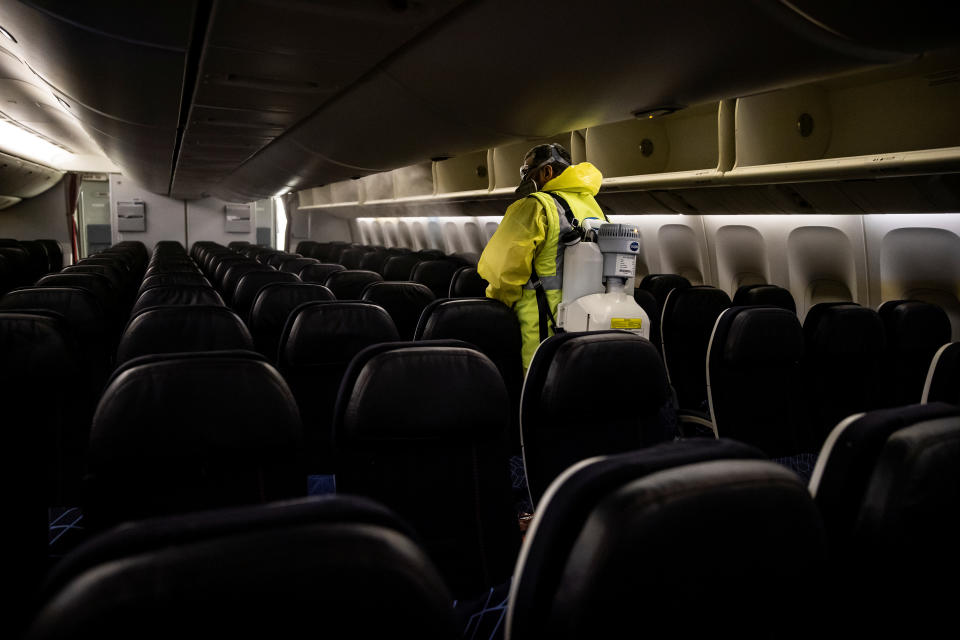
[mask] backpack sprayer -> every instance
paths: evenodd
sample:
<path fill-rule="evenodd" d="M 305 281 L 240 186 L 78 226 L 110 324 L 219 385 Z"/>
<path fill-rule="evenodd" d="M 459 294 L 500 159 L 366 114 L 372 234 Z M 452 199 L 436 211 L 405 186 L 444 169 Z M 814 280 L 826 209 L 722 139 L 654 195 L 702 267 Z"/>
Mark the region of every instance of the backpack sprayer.
<path fill-rule="evenodd" d="M 582 239 L 568 245 L 564 250 L 563 265 L 562 296 L 557 311 L 557 327 L 564 331 L 593 331 L 613 329 L 627 330 L 650 339 L 650 319 L 626 289 L 627 282 L 635 276 L 636 260 L 640 247 L 640 233 L 634 225 L 605 223 L 595 219 L 584 220 Z"/>

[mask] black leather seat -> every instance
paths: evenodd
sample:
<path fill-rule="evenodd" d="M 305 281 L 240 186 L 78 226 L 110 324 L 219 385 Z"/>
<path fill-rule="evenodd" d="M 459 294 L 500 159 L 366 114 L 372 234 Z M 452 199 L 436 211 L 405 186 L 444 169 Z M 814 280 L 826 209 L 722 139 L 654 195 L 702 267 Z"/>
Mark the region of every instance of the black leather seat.
<path fill-rule="evenodd" d="M 354 356 L 369 345 L 397 340 L 398 336 L 392 320 L 385 310 L 371 303 L 334 301 L 303 304 L 291 312 L 280 339 L 278 351 L 278 366 L 296 397 L 304 426 L 310 472 L 333 472 L 332 423 L 334 408 L 343 375 Z"/>
<path fill-rule="evenodd" d="M 923 627 L 933 630 L 952 624 L 953 591 L 944 588 L 940 578 L 960 571 L 960 555 L 955 544 L 960 532 L 960 517 L 956 509 L 960 496 L 960 407 L 937 403 L 886 409 L 853 416 L 840 423 L 826 441 L 809 487 L 823 516 L 836 561 L 837 592 L 843 594 L 842 610 L 857 613 L 872 609 L 884 612 L 882 616 L 853 615 L 841 633 L 861 629 L 873 637 L 904 637 L 917 629 L 916 611 L 923 611 Z"/>
<path fill-rule="evenodd" d="M 55 240 L 49 239 L 40 239 L 36 241 L 43 246 L 48 256 L 48 272 L 59 272 L 63 267 L 63 257 L 62 250 L 59 243 Z"/>
<path fill-rule="evenodd" d="M 652 343 L 636 334 L 622 331 L 567 332 L 551 337 L 541 344 L 534 356 L 524 382 L 520 418 L 525 468 L 532 503 L 535 507 L 549 484 L 567 467 L 587 457 L 625 452 L 672 439 L 676 436 L 676 422 L 663 364 Z M 629 381 L 630 393 L 620 398 L 602 392 L 595 398 L 589 390 L 595 385 L 602 386 L 614 381 Z"/>
<path fill-rule="evenodd" d="M 303 259 L 299 254 L 291 254 L 283 252 L 278 252 L 267 260 L 268 265 L 282 271 L 282 265 L 290 261 Z"/>
<path fill-rule="evenodd" d="M 922 403 L 933 402 L 945 402 L 956 405 L 960 405 L 960 343 L 949 343 L 939 349 L 930 364 L 921 399 Z"/>
<path fill-rule="evenodd" d="M 223 281 L 228 270 L 233 266 L 239 264 L 247 264 L 245 265 L 260 264 L 243 256 L 234 254 L 217 258 L 215 262 L 211 264 L 213 268 L 212 273 L 209 273 L 211 283 L 216 287 L 221 290 L 223 289 Z"/>
<path fill-rule="evenodd" d="M 144 310 L 155 306 L 194 305 L 203 305 L 224 306 L 223 300 L 213 288 L 205 285 L 171 285 L 152 287 L 144 291 L 138 298 L 131 311 L 130 316 L 134 317 Z"/>
<path fill-rule="evenodd" d="M 296 257 L 291 259 L 283 261 L 279 268 L 280 271 L 293 274 L 298 275 L 303 268 L 310 265 L 319 264 L 317 260 L 313 258 Z"/>
<path fill-rule="evenodd" d="M 384 250 L 373 250 L 364 254 L 361 260 L 358 268 L 360 269 L 373 271 L 383 275 L 383 268 L 386 261 L 391 255 Z"/>
<path fill-rule="evenodd" d="M 228 243 L 227 248 L 233 250 L 238 250 L 242 248 L 250 245 L 249 241 L 232 241 Z"/>
<path fill-rule="evenodd" d="M 412 340 L 424 309 L 435 299 L 433 293 L 424 285 L 412 282 L 378 282 L 368 286 L 363 293 L 363 300 L 381 306 L 389 313 L 395 324 L 401 339 L 406 340 Z"/>
<path fill-rule="evenodd" d="M 308 302 L 334 300 L 335 298 L 331 291 L 322 285 L 299 282 L 278 282 L 265 285 L 259 291 L 250 312 L 250 320 L 248 324 L 257 350 L 271 362 L 276 362 L 279 343 L 285 325 L 291 313 L 300 305 Z"/>
<path fill-rule="evenodd" d="M 722 312 L 716 323 L 708 353 L 707 367 L 710 416 L 718 435 L 755 445 L 773 459 L 799 454 L 798 433 L 803 427 L 800 393 L 801 362 L 803 355 L 803 330 L 794 312 L 775 307 L 733 307 Z"/>
<path fill-rule="evenodd" d="M 28 258 L 27 262 L 30 275 L 32 280 L 36 280 L 49 272 L 49 262 L 46 250 L 38 241 L 24 240 L 19 243 L 20 247 L 26 251 Z"/>
<path fill-rule="evenodd" d="M 581 638 L 615 638 L 642 622 L 643 634 L 652 637 L 809 637 L 809 628 L 794 623 L 798 618 L 817 626 L 824 606 L 822 573 L 828 565 L 821 521 L 804 484 L 787 469 L 767 461 L 749 459 L 749 451 L 728 454 L 739 459 L 712 459 L 660 469 L 657 459 L 645 465 L 640 453 L 597 459 L 570 470 L 562 483 L 558 481 L 537 518 L 525 542 L 525 553 L 508 611 L 508 637 Z M 546 568 L 546 577 L 531 594 L 525 564 L 545 545 L 551 552 L 548 565 L 543 559 L 534 566 Z M 555 505 L 563 519 L 550 517 Z"/>
<path fill-rule="evenodd" d="M 889 437 L 899 430 L 919 423 L 960 416 L 960 407 L 938 402 L 927 404 L 878 410 L 849 416 L 837 424 L 821 449 L 809 487 L 823 517 L 825 527 L 833 545 L 841 555 L 850 552 L 865 496 L 878 461 Z"/>
<path fill-rule="evenodd" d="M 232 264 L 226 269 L 219 287 L 222 296 L 227 304 L 232 305 L 234 296 L 237 288 L 241 280 L 247 273 L 256 272 L 276 272 L 271 268 L 262 264 L 250 261 L 246 262 Z"/>
<path fill-rule="evenodd" d="M 319 284 L 323 285 L 331 274 L 337 272 L 345 270 L 343 266 L 338 264 L 324 263 L 316 263 L 301 268 L 299 275 L 302 281 Z"/>
<path fill-rule="evenodd" d="M 0 245 L 0 255 L 4 260 L 5 266 L 7 273 L 8 283 L 5 288 L 9 289 L 18 286 L 28 286 L 36 280 L 33 276 L 30 263 L 30 257 L 27 251 L 16 241 L 10 241 L 16 244 L 6 244 Z"/>
<path fill-rule="evenodd" d="M 372 283 L 382 282 L 383 278 L 375 272 L 359 270 L 344 270 L 331 273 L 326 279 L 325 286 L 332 291 L 338 300 L 360 300 L 365 288 Z"/>
<path fill-rule="evenodd" d="M 383 278 L 387 281 L 409 281 L 412 272 L 418 263 L 423 259 L 414 253 L 390 256 L 384 264 L 383 271 Z"/>
<path fill-rule="evenodd" d="M 59 273 L 45 276 L 37 281 L 36 287 L 61 287 L 80 288 L 91 292 L 98 300 L 106 316 L 111 330 L 115 332 L 122 324 L 123 316 L 127 315 L 122 313 L 119 292 L 113 288 L 108 279 L 103 275 L 91 273 Z"/>
<path fill-rule="evenodd" d="M 951 337 L 951 323 L 946 313 L 937 305 L 914 300 L 898 300 L 887 302 L 880 306 L 878 313 L 883 324 L 887 341 L 883 361 L 881 381 L 881 404 L 891 407 L 918 403 L 921 399 L 925 381 L 934 356 L 941 347 L 949 342 Z"/>
<path fill-rule="evenodd" d="M 668 293 L 663 308 L 661 321 L 662 353 L 669 380 L 676 393 L 679 406 L 682 410 L 704 414 L 708 413 L 706 386 L 706 356 L 713 327 L 721 312 L 730 306 L 730 298 L 724 291 L 708 286 L 674 288 Z"/>
<path fill-rule="evenodd" d="M 4 543 L 8 549 L 4 564 L 5 578 L 12 587 L 5 596 L 3 623 L 11 637 L 33 605 L 33 596 L 48 565 L 48 505 L 76 504 L 93 401 L 92 395 L 83 408 L 78 387 L 85 385 L 77 351 L 60 316 L 50 311 L 20 312 L 3 310 L 0 314 L 0 358 L 4 364 L 0 369 L 0 394 L 4 410 L 4 474 L 9 490 L 4 499 Z"/>
<path fill-rule="evenodd" d="M 360 270 L 362 259 L 367 252 L 367 249 L 357 248 L 351 248 L 342 252 L 339 257 L 339 263 L 343 265 L 348 270 Z"/>
<path fill-rule="evenodd" d="M 275 369 L 253 352 L 212 352 L 148 356 L 125 363 L 114 373 L 101 398 L 93 422 L 89 443 L 84 514 L 88 526 L 97 530 L 127 520 L 227 506 L 265 502 L 306 495 L 306 480 L 302 462 L 302 430 L 296 404 L 287 386 Z"/>
<path fill-rule="evenodd" d="M 468 267 L 462 267 L 455 272 L 450 283 L 449 297 L 453 298 L 468 297 L 485 297 L 488 284 L 486 280 L 479 276 L 475 267 L 466 266 Z"/>
<path fill-rule="evenodd" d="M 660 471 L 713 460 L 741 460 L 762 459 L 764 454 L 753 448 L 733 440 L 693 439 L 660 444 L 641 450 L 596 458 L 570 468 L 555 481 L 555 489 L 541 502 L 535 518 L 524 539 L 522 557 L 515 573 L 505 622 L 509 638 L 549 637 L 547 627 L 555 595 L 560 587 L 566 565 L 586 523 L 599 503 L 628 483 Z M 659 554 L 661 549 L 650 549 L 651 555 Z"/>
<path fill-rule="evenodd" d="M 756 284 L 752 285 L 745 285 L 738 288 L 733 297 L 732 306 L 753 306 L 762 305 L 779 307 L 796 313 L 796 306 L 792 294 L 786 289 L 775 285 L 763 284 Z"/>
<path fill-rule="evenodd" d="M 521 536 L 512 504 L 511 481 L 504 431 L 509 421 L 509 400 L 498 371 L 487 357 L 471 348 L 430 346 L 425 343 L 399 343 L 372 347 L 356 355 L 343 379 L 334 421 L 338 491 L 371 497 L 394 510 L 415 528 L 426 550 L 457 598 L 475 596 L 507 580 L 513 569 Z"/>
<path fill-rule="evenodd" d="M 249 319 L 249 314 L 258 293 L 265 285 L 276 283 L 297 283 L 301 282 L 296 275 L 277 271 L 252 271 L 243 275 L 238 283 L 233 295 L 232 307 L 245 322 Z"/>
<path fill-rule="evenodd" d="M 253 341 L 248 330 L 240 318 L 231 310 L 223 306 L 176 305 L 146 309 L 131 319 L 122 335 L 117 352 L 116 363 L 120 365 L 136 357 L 151 354 L 174 353 L 238 349 L 253 350 Z"/>
<path fill-rule="evenodd" d="M 491 359 L 498 368 L 510 398 L 510 408 L 511 421 L 509 432 L 511 445 L 516 452 L 520 452 L 519 429 L 519 404 L 523 381 L 521 354 L 520 328 L 515 314 L 509 307 L 494 299 L 480 298 L 476 299 L 440 299 L 429 304 L 423 311 L 414 336 L 414 340 L 458 339 L 471 344 Z"/>
<path fill-rule="evenodd" d="M 667 297 L 672 290 L 676 288 L 687 288 L 692 285 L 687 278 L 676 274 L 648 274 L 642 278 L 638 287 L 648 291 L 654 295 L 660 308 L 662 309 Z"/>
<path fill-rule="evenodd" d="M 211 287 L 210 281 L 201 274 L 159 274 L 144 278 L 140 285 L 139 292 L 140 294 L 151 288 L 161 286 L 188 285 L 201 285 Z"/>
<path fill-rule="evenodd" d="M 411 273 L 410 280 L 427 286 L 436 298 L 448 298 L 451 282 L 454 274 L 461 266 L 449 260 L 427 260 L 416 264 Z"/>
<path fill-rule="evenodd" d="M 885 347 L 884 327 L 876 311 L 850 303 L 822 303 L 813 306 L 808 312 L 803 324 L 805 349 L 803 371 L 809 423 L 804 435 L 808 436 L 803 449 L 810 451 L 818 450 L 830 431 L 842 420 L 852 414 L 869 410 L 877 407 L 881 360 Z"/>
<path fill-rule="evenodd" d="M 41 309 L 55 312 L 61 315 L 74 335 L 79 346 L 85 379 L 89 379 L 93 388 L 99 391 L 110 371 L 113 358 L 113 346 L 115 339 L 111 333 L 104 310 L 96 296 L 86 289 L 62 287 L 37 287 L 20 289 L 8 293 L 0 299 L 0 310 L 26 310 Z"/>
<path fill-rule="evenodd" d="M 320 244 L 315 241 L 306 240 L 298 242 L 295 251 L 297 253 L 304 256 L 308 256 L 311 252 L 313 248 Z"/>
<path fill-rule="evenodd" d="M 117 267 L 103 264 L 91 264 L 82 262 L 80 264 L 68 266 L 62 269 L 61 273 L 93 273 L 100 274 L 107 278 L 112 286 L 119 292 L 124 290 L 128 286 L 127 277 L 122 274 Z"/>
<path fill-rule="evenodd" d="M 70 636 L 106 638 L 173 638 L 188 629 L 191 637 L 271 638 L 297 636 L 321 622 L 326 630 L 347 630 L 351 638 L 411 637 L 448 640 L 459 636 L 453 620 L 452 596 L 404 522 L 384 508 L 364 498 L 339 496 L 278 502 L 260 506 L 218 510 L 131 523 L 100 535 L 62 563 L 48 588 L 46 602 L 26 637 L 34 639 Z"/>
<path fill-rule="evenodd" d="M 634 288 L 633 295 L 635 301 L 647 314 L 650 324 L 650 329 L 649 338 L 660 352 L 662 346 L 662 341 L 660 329 L 660 324 L 662 311 L 656 299 L 652 293 L 644 289 Z"/>

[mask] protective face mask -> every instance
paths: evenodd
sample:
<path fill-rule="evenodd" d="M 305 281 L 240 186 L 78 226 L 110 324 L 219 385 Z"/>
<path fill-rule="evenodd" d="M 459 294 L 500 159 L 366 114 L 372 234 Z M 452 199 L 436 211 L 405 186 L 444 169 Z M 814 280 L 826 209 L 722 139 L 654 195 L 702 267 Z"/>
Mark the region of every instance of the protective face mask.
<path fill-rule="evenodd" d="M 539 190 L 539 188 L 531 174 L 533 172 L 523 179 L 515 190 L 515 194 L 519 197 L 525 197 Z"/>

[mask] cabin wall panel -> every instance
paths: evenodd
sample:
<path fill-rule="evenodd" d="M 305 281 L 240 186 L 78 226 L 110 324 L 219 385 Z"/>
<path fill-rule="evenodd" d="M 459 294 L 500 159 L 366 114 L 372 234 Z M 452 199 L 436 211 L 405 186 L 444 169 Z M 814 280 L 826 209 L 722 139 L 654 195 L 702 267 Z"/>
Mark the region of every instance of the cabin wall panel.
<path fill-rule="evenodd" d="M 263 225 L 257 223 L 256 216 L 251 215 L 251 223 L 249 231 L 245 233 L 227 233 L 224 208 L 227 203 L 219 198 L 210 197 L 205 199 L 187 201 L 187 238 L 191 244 L 197 241 L 212 241 L 225 245 L 233 241 L 245 241 L 255 244 L 257 237 L 256 228 Z M 148 213 L 148 227 L 150 222 Z"/>
<path fill-rule="evenodd" d="M 110 174 L 110 194 L 111 223 L 113 231 L 113 242 L 130 241 L 141 241 L 150 252 L 158 241 L 173 240 L 184 243 L 186 238 L 185 215 L 185 201 L 171 198 L 153 192 L 123 174 Z M 141 201 L 145 203 L 145 232 L 118 231 L 117 202 Z M 207 239 L 200 237 L 192 237 L 191 241 Z"/>

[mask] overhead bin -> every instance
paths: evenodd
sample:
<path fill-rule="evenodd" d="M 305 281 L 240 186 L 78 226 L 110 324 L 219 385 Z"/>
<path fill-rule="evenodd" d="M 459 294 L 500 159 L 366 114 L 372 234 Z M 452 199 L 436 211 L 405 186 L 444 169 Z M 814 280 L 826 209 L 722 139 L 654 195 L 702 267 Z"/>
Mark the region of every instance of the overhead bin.
<path fill-rule="evenodd" d="M 484 150 L 459 155 L 452 158 L 434 161 L 434 172 L 437 195 L 460 193 L 479 192 L 485 195 L 490 185 L 490 178 L 488 166 L 488 151 Z"/>
<path fill-rule="evenodd" d="M 586 158 L 583 133 L 579 131 L 574 131 L 546 138 L 530 139 L 506 145 L 496 147 L 491 150 L 492 161 L 491 162 L 492 173 L 491 187 L 494 191 L 499 190 L 513 190 L 519 185 L 519 171 L 526 153 L 533 147 L 540 144 L 551 143 L 560 144 L 570 152 L 573 163 L 583 162 Z"/>
<path fill-rule="evenodd" d="M 422 197 L 433 195 L 434 189 L 433 167 L 431 162 L 425 162 L 393 170 L 391 174 L 394 185 L 394 192 L 397 199 Z"/>

